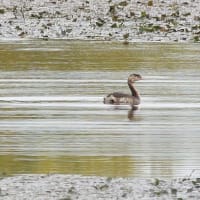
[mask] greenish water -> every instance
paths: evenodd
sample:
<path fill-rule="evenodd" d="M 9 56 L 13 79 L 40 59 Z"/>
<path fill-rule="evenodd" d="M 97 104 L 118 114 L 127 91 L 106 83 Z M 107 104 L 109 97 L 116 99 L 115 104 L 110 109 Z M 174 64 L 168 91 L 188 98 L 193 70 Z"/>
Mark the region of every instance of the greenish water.
<path fill-rule="evenodd" d="M 175 44 L 141 43 L 126 45 L 114 43 L 86 42 L 52 41 L 1 41 L 0 47 L 0 174 L 37 173 L 56 173 L 113 176 L 152 177 L 150 176 L 165 177 L 187 176 L 195 169 L 194 175 L 199 175 L 200 163 L 200 99 L 200 49 L 198 44 Z M 142 98 L 142 102 L 138 110 L 132 112 L 128 106 L 112 106 L 103 104 L 103 97 L 108 93 L 115 91 L 129 92 L 126 81 L 129 73 L 140 73 L 144 79 L 136 84 Z"/>

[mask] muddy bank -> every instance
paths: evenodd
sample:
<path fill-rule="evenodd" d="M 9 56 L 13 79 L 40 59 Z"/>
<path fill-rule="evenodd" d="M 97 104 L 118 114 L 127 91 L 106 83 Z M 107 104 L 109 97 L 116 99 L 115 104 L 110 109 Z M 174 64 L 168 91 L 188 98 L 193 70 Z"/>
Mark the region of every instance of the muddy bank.
<path fill-rule="evenodd" d="M 91 177 L 72 175 L 18 175 L 20 176 L 11 177 L 0 180 L 0 199 L 9 200 L 19 200 L 23 199 L 32 200 L 59 200 L 88 199 L 117 199 L 152 200 L 171 199 L 186 200 L 200 199 L 200 178 L 190 179 L 177 179 L 171 180 L 149 179 L 115 178 Z"/>
<path fill-rule="evenodd" d="M 129 41 L 187 41 L 198 42 L 200 38 L 200 1 L 196 0 L 188 1 L 190 0 L 150 0 L 146 1 L 136 0 L 101 0 L 97 1 L 91 0 L 46 0 L 42 1 L 38 0 L 0 0 L 0 39 L 19 38 L 43 38 L 45 39 L 52 38 L 94 40 Z"/>

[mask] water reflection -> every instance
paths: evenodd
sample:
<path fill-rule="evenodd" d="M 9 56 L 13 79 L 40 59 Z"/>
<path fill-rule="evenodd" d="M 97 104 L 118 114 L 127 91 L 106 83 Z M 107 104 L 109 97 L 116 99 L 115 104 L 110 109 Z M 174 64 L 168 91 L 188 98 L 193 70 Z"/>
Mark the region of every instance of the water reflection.
<path fill-rule="evenodd" d="M 126 112 L 125 111 L 127 111 L 127 118 L 131 121 L 136 121 L 140 118 L 137 116 L 137 110 L 139 110 L 139 106 L 134 106 L 124 105 L 126 106 L 122 105 L 124 106 L 120 105 L 114 105 L 110 106 L 113 107 L 113 110 L 120 111 L 120 110 L 122 111 L 124 110 L 124 116 Z"/>
<path fill-rule="evenodd" d="M 199 128 L 200 107 L 199 96 L 200 86 L 199 81 L 200 71 L 199 66 L 200 62 L 199 49 L 195 44 L 183 44 L 179 45 L 171 44 L 135 44 L 127 46 L 116 44 L 70 42 L 60 41 L 26 41 L 17 43 L 1 43 L 0 48 L 0 161 L 0 172 L 9 174 L 18 173 L 78 173 L 88 175 L 123 176 L 147 177 L 152 176 L 186 176 L 194 169 L 198 169 L 200 165 L 200 143 Z M 142 102 L 138 109 L 132 109 L 128 106 L 103 105 L 103 97 L 108 93 L 115 91 L 129 92 L 126 83 L 126 77 L 132 73 L 141 73 L 146 78 L 136 86 L 141 94 Z"/>
<path fill-rule="evenodd" d="M 128 119 L 133 121 L 135 118 L 135 113 L 137 109 L 138 111 L 138 107 L 137 106 L 133 106 L 128 112 Z"/>
<path fill-rule="evenodd" d="M 57 173 L 59 170 L 59 173 L 75 174 L 80 173 L 78 174 L 88 175 L 95 174 L 101 176 L 113 176 L 111 177 L 120 176 L 122 173 L 125 176 L 129 176 L 132 171 L 134 167 L 134 162 L 131 157 L 127 156 L 113 156 L 115 157 L 107 156 L 58 156 L 54 157 L 36 156 L 31 157 L 25 156 L 20 156 L 16 157 L 12 155 L 1 155 L 0 158 L 1 162 L 0 171 L 4 173 L 1 174 L 25 173 L 29 172 L 30 173 Z"/>

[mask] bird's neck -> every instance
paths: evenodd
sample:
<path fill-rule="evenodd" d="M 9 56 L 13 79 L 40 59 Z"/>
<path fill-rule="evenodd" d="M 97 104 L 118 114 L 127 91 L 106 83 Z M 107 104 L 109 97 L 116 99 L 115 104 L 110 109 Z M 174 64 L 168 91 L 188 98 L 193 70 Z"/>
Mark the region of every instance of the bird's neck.
<path fill-rule="evenodd" d="M 140 98 L 140 96 L 138 92 L 134 86 L 134 83 L 130 83 L 128 80 L 128 85 L 131 91 L 132 95 L 133 96 L 137 98 Z"/>

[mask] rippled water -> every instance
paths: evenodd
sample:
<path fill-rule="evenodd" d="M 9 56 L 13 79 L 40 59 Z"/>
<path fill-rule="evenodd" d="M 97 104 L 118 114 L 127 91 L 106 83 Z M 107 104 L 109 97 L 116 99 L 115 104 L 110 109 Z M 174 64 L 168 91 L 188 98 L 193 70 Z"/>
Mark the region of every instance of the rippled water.
<path fill-rule="evenodd" d="M 192 44 L 146 44 L 139 43 L 126 46 L 114 43 L 51 41 L 35 41 L 7 42 L 0 42 L 0 173 L 12 174 L 21 173 L 72 173 L 89 175 L 148 177 L 152 176 L 163 177 L 188 176 L 195 169 L 194 175 L 199 174 L 200 166 L 200 77 L 200 50 L 198 45 Z M 139 73 L 143 76 L 143 80 L 135 84 L 142 97 L 142 102 L 137 111 L 132 111 L 129 106 L 115 106 L 103 104 L 103 97 L 108 93 L 115 91 L 129 92 L 126 81 L 129 73 Z"/>

